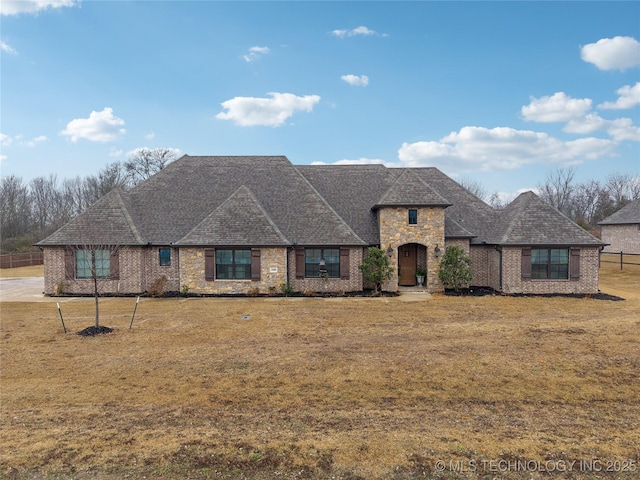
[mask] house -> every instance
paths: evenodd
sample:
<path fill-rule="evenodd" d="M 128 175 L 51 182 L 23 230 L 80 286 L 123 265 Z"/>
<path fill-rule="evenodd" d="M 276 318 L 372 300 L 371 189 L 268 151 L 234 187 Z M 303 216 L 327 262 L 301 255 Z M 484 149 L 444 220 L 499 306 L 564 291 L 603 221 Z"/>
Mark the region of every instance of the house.
<path fill-rule="evenodd" d="M 598 224 L 601 228 L 601 233 L 602 241 L 608 244 L 605 248 L 604 252 L 613 252 L 617 253 L 622 252 L 627 253 L 640 254 L 640 199 L 636 199 L 624 207 L 603 220 Z"/>
<path fill-rule="evenodd" d="M 46 294 L 55 294 L 61 285 L 67 294 L 92 293 L 90 264 L 95 259 L 103 293 L 144 293 L 157 278 L 167 277 L 166 290 L 215 295 L 278 292 L 282 284 L 289 284 L 293 291 L 340 292 L 360 291 L 367 287 L 359 267 L 368 246 L 378 246 L 386 251 L 396 272 L 382 287 L 395 292 L 399 287 L 416 285 L 416 268 L 426 269 L 425 289 L 431 292 L 443 290 L 437 274 L 441 256 L 447 246 L 458 245 L 468 252 L 473 261 L 473 284 L 511 293 L 592 293 L 598 291 L 598 258 L 602 243 L 530 192 L 522 194 L 505 209 L 497 212 L 436 168 L 387 168 L 381 165 L 320 166 L 292 164 L 285 156 L 206 157 L 185 155 L 128 192 L 112 191 L 78 217 L 38 244 L 44 251 Z"/>

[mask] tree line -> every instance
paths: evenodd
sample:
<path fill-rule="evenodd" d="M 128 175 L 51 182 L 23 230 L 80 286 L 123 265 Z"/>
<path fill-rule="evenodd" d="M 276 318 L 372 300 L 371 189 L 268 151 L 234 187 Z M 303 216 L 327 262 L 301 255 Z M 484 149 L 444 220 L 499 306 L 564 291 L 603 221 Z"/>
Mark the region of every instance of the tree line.
<path fill-rule="evenodd" d="M 595 230 L 599 222 L 634 200 L 640 198 L 640 177 L 635 177 L 629 174 L 613 173 L 601 180 L 589 180 L 579 183 L 575 179 L 576 170 L 572 168 L 560 168 L 552 172 L 547 173 L 545 179 L 537 185 L 536 192 L 541 199 L 587 230 Z M 504 209 L 515 199 L 515 195 L 505 197 L 496 193 L 491 194 L 478 182 L 467 179 L 463 179 L 459 182 L 478 197 L 496 209 Z"/>
<path fill-rule="evenodd" d="M 177 151 L 169 148 L 137 149 L 127 161 L 110 163 L 94 175 L 59 180 L 55 174 L 43 177 L 37 177 L 26 183 L 19 177 L 13 175 L 3 178 L 0 184 L 0 201 L 2 253 L 20 252 L 32 250 L 32 245 L 55 231 L 113 189 L 128 190 L 161 170 L 177 158 Z M 600 221 L 640 196 L 640 178 L 628 174 L 614 173 L 601 180 L 575 181 L 575 168 L 561 168 L 547 174 L 546 179 L 537 186 L 537 193 L 541 198 L 587 230 L 595 229 Z M 496 193 L 490 194 L 479 182 L 463 178 L 458 182 L 493 207 L 499 209 L 505 208 L 514 198 L 506 198 Z"/>
<path fill-rule="evenodd" d="M 125 162 L 114 162 L 107 165 L 96 174 L 84 177 L 78 176 L 61 180 L 54 174 L 34 178 L 26 184 L 21 177 L 13 175 L 2 178 L 0 185 L 0 217 L 1 247 L 2 253 L 25 252 L 33 249 L 32 244 L 45 238 L 112 190 L 117 189 L 128 190 L 158 172 L 177 158 L 177 150 L 165 148 L 148 149 L 137 149 Z"/>

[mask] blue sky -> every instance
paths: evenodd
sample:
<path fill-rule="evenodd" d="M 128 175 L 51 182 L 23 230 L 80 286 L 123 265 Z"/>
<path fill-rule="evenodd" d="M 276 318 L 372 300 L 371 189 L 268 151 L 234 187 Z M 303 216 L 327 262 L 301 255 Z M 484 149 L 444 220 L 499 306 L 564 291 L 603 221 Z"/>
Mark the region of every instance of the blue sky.
<path fill-rule="evenodd" d="M 1 174 L 30 178 L 55 172 L 61 178 L 93 174 L 110 162 L 124 160 L 137 148 L 169 147 L 191 155 L 285 155 L 295 164 L 354 162 L 382 162 L 390 166 L 435 166 L 451 176 L 478 180 L 490 192 L 513 192 L 534 187 L 556 168 L 574 166 L 577 180 L 600 179 L 614 172 L 640 175 L 640 2 L 284 2 L 1 0 L 1 26 Z"/>

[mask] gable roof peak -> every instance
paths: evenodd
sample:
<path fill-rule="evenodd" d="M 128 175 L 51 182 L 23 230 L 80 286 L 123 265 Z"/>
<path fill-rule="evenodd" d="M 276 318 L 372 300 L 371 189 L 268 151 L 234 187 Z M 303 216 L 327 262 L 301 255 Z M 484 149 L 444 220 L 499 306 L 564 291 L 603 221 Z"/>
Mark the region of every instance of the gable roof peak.
<path fill-rule="evenodd" d="M 375 209 L 390 206 L 438 206 L 445 207 L 453 205 L 444 198 L 419 177 L 412 169 L 404 169 L 373 207 Z"/>

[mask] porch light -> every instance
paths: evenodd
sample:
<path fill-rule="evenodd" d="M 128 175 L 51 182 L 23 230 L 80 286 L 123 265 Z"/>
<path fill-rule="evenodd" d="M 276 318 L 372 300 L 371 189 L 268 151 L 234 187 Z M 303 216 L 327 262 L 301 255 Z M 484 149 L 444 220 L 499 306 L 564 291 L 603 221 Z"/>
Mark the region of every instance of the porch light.
<path fill-rule="evenodd" d="M 393 254 L 393 249 L 390 245 L 386 251 L 388 257 L 391 257 Z"/>
<path fill-rule="evenodd" d="M 437 259 L 440 255 L 441 251 L 437 243 L 434 250 L 434 255 Z"/>

